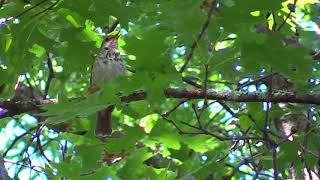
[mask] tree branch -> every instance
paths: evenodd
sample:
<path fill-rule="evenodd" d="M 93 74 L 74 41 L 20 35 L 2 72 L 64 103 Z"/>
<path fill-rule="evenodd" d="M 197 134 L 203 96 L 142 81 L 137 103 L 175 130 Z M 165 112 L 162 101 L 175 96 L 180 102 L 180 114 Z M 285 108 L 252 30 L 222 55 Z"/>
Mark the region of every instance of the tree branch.
<path fill-rule="evenodd" d="M 56 2 L 55 2 L 48 7 L 37 13 L 33 15 L 32 14 L 32 18 L 34 18 L 51 10 L 62 0 L 56 0 Z"/>
<path fill-rule="evenodd" d="M 289 6 L 290 11 L 287 15 L 286 17 L 279 26 L 277 30 L 278 31 L 282 30 L 281 29 L 289 18 L 291 15 L 293 11 L 294 13 L 296 6 L 297 0 L 294 0 L 294 2 L 291 8 Z"/>
<path fill-rule="evenodd" d="M 165 97 L 170 98 L 193 99 L 203 99 L 207 98 L 209 100 L 220 100 L 234 102 L 267 102 L 267 93 L 258 92 L 250 93 L 246 92 L 228 91 L 220 91 L 208 90 L 206 94 L 202 89 L 182 89 L 168 88 L 164 90 Z M 56 104 L 58 100 L 40 100 L 20 101 L 16 102 L 8 100 L 6 101 L 0 102 L 0 108 L 8 110 L 5 116 L 12 116 L 18 114 L 35 110 L 40 110 L 38 105 L 45 104 Z M 292 103 L 309 104 L 320 105 L 320 95 L 314 94 L 305 94 L 289 92 L 274 92 L 268 101 L 274 103 Z M 146 92 L 141 91 L 139 92 L 135 92 L 127 96 L 122 96 L 121 99 L 122 102 L 127 103 L 134 101 L 144 100 L 147 96 Z"/>
<path fill-rule="evenodd" d="M 52 54 L 51 53 L 47 53 L 47 64 L 49 72 L 48 77 L 45 88 L 45 93 L 44 91 L 43 99 L 46 99 L 48 94 L 52 79 L 55 77 L 52 63 L 52 56 L 51 58 Z"/>
<path fill-rule="evenodd" d="M 14 146 L 19 140 L 25 136 L 29 135 L 32 131 L 33 131 L 38 127 L 35 127 L 31 128 L 19 136 L 14 139 L 12 143 L 11 143 L 7 149 L 3 154 L 3 156 L 4 158 L 7 154 Z"/>
<path fill-rule="evenodd" d="M 48 1 L 49 0 L 43 0 L 39 2 L 33 6 L 23 11 L 17 15 L 13 16 L 12 16 L 8 18 L 4 21 L 0 23 L 0 25 L 6 24 L 11 21 L 13 21 L 13 20 L 22 16 L 30 11 L 35 8 Z"/>
<path fill-rule="evenodd" d="M 188 55 L 187 56 L 186 60 L 179 71 L 181 73 L 185 70 L 187 66 L 193 55 L 194 51 L 196 48 L 200 39 L 201 39 L 209 25 L 211 18 L 213 14 L 216 9 L 215 5 L 214 4 L 215 1 L 213 1 L 213 5 L 211 6 L 207 16 L 207 18 L 201 29 L 200 33 L 198 34 L 197 38 L 193 43 L 191 46 L 191 48 Z"/>

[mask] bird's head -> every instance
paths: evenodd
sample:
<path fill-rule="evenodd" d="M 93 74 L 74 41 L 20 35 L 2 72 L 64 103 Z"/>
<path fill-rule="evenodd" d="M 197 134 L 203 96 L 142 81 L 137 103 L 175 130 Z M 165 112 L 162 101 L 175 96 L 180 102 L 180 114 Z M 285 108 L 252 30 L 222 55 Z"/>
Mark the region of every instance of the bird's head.
<path fill-rule="evenodd" d="M 108 50 L 113 49 L 118 49 L 118 40 L 120 36 L 120 35 L 118 32 L 116 35 L 108 36 L 105 40 L 103 45 L 104 49 Z"/>

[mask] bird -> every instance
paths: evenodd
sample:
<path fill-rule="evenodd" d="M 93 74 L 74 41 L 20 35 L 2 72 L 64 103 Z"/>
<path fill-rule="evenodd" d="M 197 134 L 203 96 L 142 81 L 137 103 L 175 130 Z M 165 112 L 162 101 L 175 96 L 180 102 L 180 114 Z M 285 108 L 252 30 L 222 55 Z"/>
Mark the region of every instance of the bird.
<path fill-rule="evenodd" d="M 113 79 L 119 76 L 125 75 L 127 71 L 124 60 L 123 60 L 119 51 L 118 42 L 119 37 L 120 37 L 119 33 L 112 36 L 107 36 L 102 43 L 100 50 L 97 56 L 96 56 L 92 65 L 91 79 L 90 82 L 89 93 L 93 93 L 99 89 L 99 84 L 102 80 L 105 84 L 109 82 Z M 97 112 L 96 118 L 96 122 L 95 133 L 96 137 L 104 139 L 112 135 L 112 112 L 116 105 L 109 105 L 104 109 Z"/>

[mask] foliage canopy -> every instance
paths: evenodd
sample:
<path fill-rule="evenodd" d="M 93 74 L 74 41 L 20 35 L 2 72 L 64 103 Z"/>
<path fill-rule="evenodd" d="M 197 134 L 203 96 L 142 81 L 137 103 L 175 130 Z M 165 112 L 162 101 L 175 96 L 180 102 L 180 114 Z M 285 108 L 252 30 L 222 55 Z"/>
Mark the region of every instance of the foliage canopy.
<path fill-rule="evenodd" d="M 295 95 L 317 94 L 319 89 L 318 69 L 320 40 L 319 35 L 319 2 L 315 0 L 283 0 L 279 1 L 261 0 L 252 1 L 238 0 L 170 0 L 144 1 L 122 0 L 32 0 L 0 0 L 0 76 L 1 136 L 5 137 L 5 142 L 0 147 L 3 156 L 0 162 L 0 177 L 4 175 L 4 163 L 11 177 L 42 179 L 103 179 L 107 177 L 114 179 L 207 179 L 285 178 L 316 175 L 319 161 L 319 101 L 315 98 L 312 102 L 307 99 L 301 104 L 296 104 Z M 116 78 L 117 86 L 101 84 L 104 93 L 86 94 L 89 84 L 92 61 L 103 40 L 102 33 L 113 34 L 120 31 L 119 47 L 130 72 L 124 77 Z M 101 141 L 94 136 L 95 113 L 112 103 L 117 104 L 117 109 L 113 114 L 113 129 L 123 132 L 123 137 Z M 282 77 L 279 88 L 273 77 Z M 273 97 L 273 93 L 280 93 L 278 101 Z M 284 102 L 288 107 L 278 106 L 278 102 Z M 284 122 L 292 125 L 286 129 Z M 296 173 L 291 172 L 292 168 L 296 169 Z M 249 93 L 257 93 L 254 97 Z"/>

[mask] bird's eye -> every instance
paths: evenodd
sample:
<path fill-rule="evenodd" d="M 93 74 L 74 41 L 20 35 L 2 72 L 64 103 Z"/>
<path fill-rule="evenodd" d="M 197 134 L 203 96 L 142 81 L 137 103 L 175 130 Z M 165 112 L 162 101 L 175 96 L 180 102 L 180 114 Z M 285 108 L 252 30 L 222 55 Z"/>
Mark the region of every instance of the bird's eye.
<path fill-rule="evenodd" d="M 109 50 L 109 47 L 104 47 L 105 50 Z"/>

